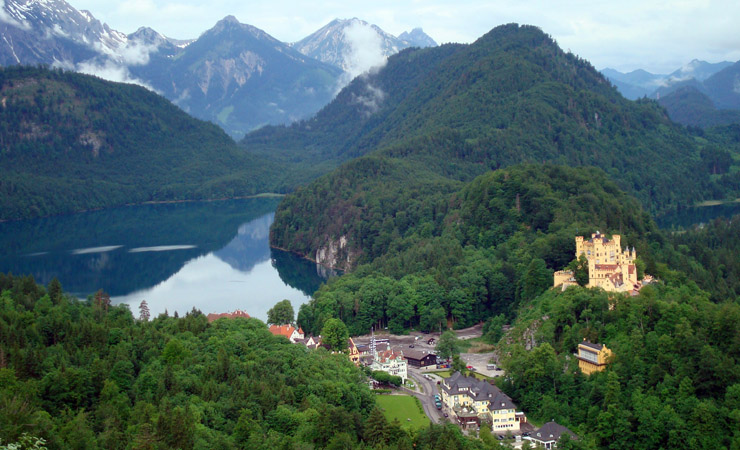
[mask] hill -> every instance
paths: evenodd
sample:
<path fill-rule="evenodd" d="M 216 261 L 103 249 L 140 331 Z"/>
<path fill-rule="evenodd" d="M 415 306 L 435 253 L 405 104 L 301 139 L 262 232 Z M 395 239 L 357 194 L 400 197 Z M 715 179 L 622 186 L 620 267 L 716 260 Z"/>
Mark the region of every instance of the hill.
<path fill-rule="evenodd" d="M 684 125 L 704 128 L 722 125 L 726 125 L 740 123 L 740 110 L 726 109 L 717 109 L 711 99 L 706 95 L 693 86 L 685 86 L 674 90 L 669 94 L 661 97 L 658 102 L 661 106 L 665 107 L 668 114 L 673 121 Z"/>
<path fill-rule="evenodd" d="M 495 29 L 471 45 L 445 45 L 432 49 L 406 50 L 389 59 L 388 64 L 377 73 L 356 79 L 311 120 L 288 127 L 273 127 L 248 135 L 240 144 L 253 155 L 298 163 L 304 177 L 350 158 L 367 154 L 367 158 L 346 163 L 330 175 L 294 195 L 304 201 L 297 206 L 288 197 L 276 213 L 274 245 L 317 259 L 317 251 L 335 246 L 342 235 L 354 236 L 353 212 L 364 213 L 383 192 L 416 192 L 420 198 L 452 192 L 462 184 L 490 170 L 525 162 L 552 162 L 574 166 L 589 165 L 601 167 L 624 190 L 637 197 L 647 210 L 657 212 L 691 204 L 701 199 L 736 194 L 732 173 L 715 179 L 702 160 L 702 147 L 709 144 L 672 122 L 654 101 L 627 101 L 588 63 L 560 50 L 550 38 L 533 26 L 506 25 Z M 406 208 L 402 202 L 389 199 L 382 214 L 367 223 L 369 229 Z M 367 251 L 367 246 L 351 239 L 345 244 L 352 252 Z"/>
<path fill-rule="evenodd" d="M 0 68 L 0 93 L 3 97 L 0 112 L 0 144 L 2 151 L 0 162 L 0 220 L 16 219 L 107 207 L 136 202 L 215 198 L 254 194 L 266 185 L 266 165 L 242 154 L 231 139 L 215 125 L 192 118 L 165 99 L 139 86 L 113 83 L 89 76 L 67 72 L 21 67 Z"/>

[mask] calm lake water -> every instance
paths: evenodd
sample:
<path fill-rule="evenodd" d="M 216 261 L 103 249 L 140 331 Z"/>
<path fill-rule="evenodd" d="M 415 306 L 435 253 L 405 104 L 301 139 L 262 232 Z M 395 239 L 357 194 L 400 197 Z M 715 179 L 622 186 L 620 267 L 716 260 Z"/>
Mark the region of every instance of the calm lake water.
<path fill-rule="evenodd" d="M 655 218 L 659 227 L 667 229 L 674 229 L 688 228 L 695 224 L 707 223 L 718 217 L 722 217 L 729 218 L 740 213 L 740 202 L 732 202 L 717 205 L 694 207 L 689 208 L 662 216 Z"/>
<path fill-rule="evenodd" d="M 211 202 L 145 205 L 18 222 L 0 223 L 0 272 L 33 275 L 38 282 L 46 285 L 56 275 L 66 292 L 84 298 L 101 288 L 109 293 L 114 304 L 127 303 L 137 317 L 140 301 L 147 300 L 152 316 L 163 312 L 183 314 L 195 307 L 204 313 L 225 312 L 241 309 L 265 321 L 268 310 L 278 301 L 289 298 L 296 311 L 330 274 L 315 264 L 286 252 L 270 249 L 268 243 L 269 227 L 273 220 L 278 199 L 245 199 Z"/>

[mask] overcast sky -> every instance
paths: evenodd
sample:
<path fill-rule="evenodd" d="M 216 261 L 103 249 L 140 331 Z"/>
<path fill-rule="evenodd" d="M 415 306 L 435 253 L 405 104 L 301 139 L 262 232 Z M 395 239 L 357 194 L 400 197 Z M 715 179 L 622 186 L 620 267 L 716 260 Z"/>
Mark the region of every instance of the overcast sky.
<path fill-rule="evenodd" d="M 596 1 L 556 0 L 362 0 L 331 0 L 323 1 L 287 0 L 86 0 L 68 0 L 76 9 L 88 9 L 98 19 L 127 34 L 142 26 L 148 26 L 169 37 L 181 39 L 195 38 L 225 16 L 234 15 L 241 22 L 256 26 L 280 40 L 288 42 L 300 40 L 336 18 L 359 18 L 377 25 L 394 36 L 418 26 L 439 43 L 453 42 L 470 43 L 497 25 L 513 22 L 537 25 L 555 39 L 561 47 L 589 60 L 598 69 L 610 67 L 625 71 L 643 68 L 654 73 L 669 73 L 696 58 L 712 62 L 740 60 L 740 0 L 687 0 L 675 1 L 649 0 Z"/>

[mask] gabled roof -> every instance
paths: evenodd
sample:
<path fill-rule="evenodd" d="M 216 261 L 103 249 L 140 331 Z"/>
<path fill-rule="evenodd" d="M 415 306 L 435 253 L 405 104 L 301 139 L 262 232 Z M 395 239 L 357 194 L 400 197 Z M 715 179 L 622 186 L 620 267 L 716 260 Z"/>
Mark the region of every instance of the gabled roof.
<path fill-rule="evenodd" d="M 436 360 L 436 355 L 429 353 L 424 352 L 417 350 L 410 349 L 408 350 L 404 350 L 403 354 L 406 359 L 422 360 L 423 359 L 430 356 L 434 357 Z"/>
<path fill-rule="evenodd" d="M 552 421 L 545 424 L 539 429 L 532 433 L 531 437 L 539 441 L 543 442 L 558 441 L 562 435 L 568 433 L 573 439 L 578 437 L 570 430 L 566 427 L 559 424 L 553 421 Z"/>
<path fill-rule="evenodd" d="M 393 350 L 387 350 L 382 352 L 378 352 L 378 362 L 385 363 L 394 360 L 403 359 L 403 352 L 397 352 Z"/>
<path fill-rule="evenodd" d="M 474 377 L 463 376 L 460 372 L 457 372 L 443 382 L 442 387 L 449 395 L 466 395 L 474 401 L 488 401 L 490 410 L 511 409 L 516 409 L 514 402 L 504 393 L 497 387 L 485 381 L 479 380 Z"/>
<path fill-rule="evenodd" d="M 221 318 L 234 318 L 239 317 L 246 318 L 250 318 L 249 314 L 241 310 L 236 310 L 232 313 L 211 313 L 207 315 L 207 319 L 209 323 Z"/>
<path fill-rule="evenodd" d="M 274 335 L 281 335 L 286 337 L 290 339 L 295 329 L 292 325 L 271 325 L 268 330 Z"/>

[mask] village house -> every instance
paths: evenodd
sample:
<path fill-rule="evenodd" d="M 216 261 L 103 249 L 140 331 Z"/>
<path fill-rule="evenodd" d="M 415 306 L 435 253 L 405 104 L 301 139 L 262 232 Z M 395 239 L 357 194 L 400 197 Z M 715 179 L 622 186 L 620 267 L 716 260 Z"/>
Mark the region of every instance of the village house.
<path fill-rule="evenodd" d="M 239 317 L 244 318 L 250 318 L 250 314 L 238 309 L 231 313 L 211 313 L 207 315 L 207 319 L 209 323 L 221 318 L 235 318 Z"/>
<path fill-rule="evenodd" d="M 404 350 L 404 356 L 409 366 L 422 368 L 429 366 L 436 367 L 437 361 L 437 357 L 435 354 L 416 350 Z"/>
<path fill-rule="evenodd" d="M 403 383 L 405 383 L 408 377 L 407 370 L 407 361 L 404 359 L 402 351 L 389 349 L 381 352 L 376 351 L 374 355 L 374 359 L 370 367 L 374 371 L 382 371 L 392 375 L 401 377 Z"/>
<path fill-rule="evenodd" d="M 603 371 L 608 363 L 612 353 L 604 344 L 596 344 L 588 342 L 585 340 L 579 344 L 577 358 L 579 361 L 579 368 L 584 374 L 589 375 L 595 372 Z"/>
<path fill-rule="evenodd" d="M 538 446 L 543 447 L 548 450 L 556 447 L 559 440 L 564 434 L 568 434 L 573 439 L 577 439 L 577 436 L 567 428 L 552 421 L 545 424 L 540 428 L 532 433 L 531 435 L 523 438 L 529 440 Z"/>
<path fill-rule="evenodd" d="M 627 292 L 635 294 L 641 288 L 642 284 L 637 278 L 637 271 L 635 263 L 636 255 L 634 247 L 630 250 L 621 248 L 621 235 L 613 235 L 610 239 L 596 231 L 588 241 L 581 236 L 575 236 L 576 249 L 575 257 L 579 258 L 582 254 L 586 256 L 588 263 L 588 269 L 589 279 L 587 287 L 598 287 L 611 292 Z M 554 287 L 561 286 L 563 289 L 576 284 L 573 271 L 569 270 L 555 271 L 554 278 Z"/>
<path fill-rule="evenodd" d="M 360 350 L 359 352 L 358 347 L 350 336 L 348 343 L 348 354 L 349 358 L 356 366 L 360 366 L 361 355 Z"/>
<path fill-rule="evenodd" d="M 489 423 L 494 433 L 518 432 L 521 427 L 516 415 L 516 407 L 512 400 L 497 387 L 485 381 L 479 380 L 474 377 L 463 376 L 460 372 L 457 372 L 442 382 L 442 401 L 446 407 L 452 410 L 457 417 L 458 423 L 463 426 L 474 425 L 480 426 L 481 423 Z"/>
<path fill-rule="evenodd" d="M 300 340 L 304 339 L 304 334 L 303 330 L 299 328 L 297 329 L 291 325 L 288 324 L 284 325 L 270 325 L 269 330 L 273 335 L 280 336 L 284 336 L 289 339 L 291 343 L 296 343 Z"/>

